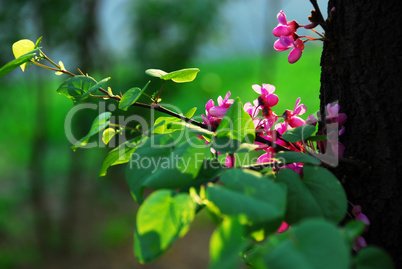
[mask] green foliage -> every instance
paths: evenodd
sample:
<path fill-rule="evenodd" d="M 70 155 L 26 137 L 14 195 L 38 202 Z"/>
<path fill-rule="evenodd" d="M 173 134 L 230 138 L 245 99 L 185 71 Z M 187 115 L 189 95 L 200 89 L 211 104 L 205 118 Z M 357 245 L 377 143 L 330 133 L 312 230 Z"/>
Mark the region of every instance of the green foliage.
<path fill-rule="evenodd" d="M 189 69 L 184 69 L 175 71 L 168 73 L 162 70 L 156 69 L 150 69 L 146 70 L 146 74 L 152 76 L 161 78 L 163 80 L 171 80 L 177 83 L 191 82 L 195 79 L 197 74 L 200 70 L 197 68 L 187 68 Z"/>
<path fill-rule="evenodd" d="M 326 169 L 314 166 L 305 165 L 303 169 L 303 180 L 301 180 L 299 175 L 295 172 L 289 169 L 281 170 L 276 177 L 275 181 L 286 185 L 288 190 L 287 199 L 287 208 L 285 217 L 285 221 L 291 225 L 299 222 L 304 219 L 312 217 L 323 217 L 330 221 L 337 223 L 343 219 L 346 213 L 347 203 L 346 196 L 342 187 L 337 179 Z"/>
<path fill-rule="evenodd" d="M 286 203 L 286 189 L 283 185 L 272 182 L 272 179 L 262 177 L 259 173 L 243 170 L 231 169 L 223 174 L 220 180 L 225 186 L 214 185 L 207 188 L 206 193 L 209 201 L 208 206 L 212 206 L 224 215 L 238 217 L 242 225 L 248 226 L 249 231 L 256 231 L 263 229 L 269 233 L 278 228 L 285 213 Z"/>
<path fill-rule="evenodd" d="M 263 246 L 255 251 L 249 259 L 252 268 L 286 269 L 290 268 L 311 269 L 319 269 L 323 268 L 334 269 L 345 269 L 349 268 L 349 250 L 340 232 L 335 225 L 324 220 L 316 219 L 308 219 L 294 226 L 289 230 L 282 234 L 275 235 L 269 238 Z"/>
<path fill-rule="evenodd" d="M 368 247 L 363 249 L 359 251 L 359 252 L 355 258 L 354 261 L 356 268 L 357 269 L 373 269 L 377 268 L 388 269 L 393 269 L 394 267 L 392 260 L 386 252 L 379 248 L 371 246 Z"/>
<path fill-rule="evenodd" d="M 105 158 L 99 173 L 99 176 L 105 176 L 109 167 L 114 165 L 126 163 L 130 160 L 131 155 L 132 155 L 139 145 L 145 138 L 141 141 L 142 137 L 137 137 L 129 141 L 127 141 L 121 144 L 117 147 L 110 151 Z"/>
<path fill-rule="evenodd" d="M 137 224 L 134 239 L 135 253 L 140 262 L 150 262 L 154 260 L 164 253 L 177 239 L 185 235 L 189 229 L 189 227 L 194 218 L 196 206 L 188 194 L 181 193 L 176 195 L 173 191 L 165 190 L 158 190 L 149 196 L 147 200 L 142 204 L 137 214 Z"/>
<path fill-rule="evenodd" d="M 286 131 L 282 136 L 282 138 L 289 142 L 293 143 L 307 139 L 315 132 L 315 127 L 311 125 L 302 125 L 302 126 Z"/>
<path fill-rule="evenodd" d="M 128 91 L 124 93 L 119 103 L 119 109 L 126 111 L 131 105 L 135 103 L 144 92 L 148 86 L 150 82 L 150 81 L 141 89 L 136 87 L 136 88 L 129 89 Z"/>
<path fill-rule="evenodd" d="M 211 237 L 210 242 L 210 269 L 224 269 L 239 268 L 241 264 L 240 256 L 247 243 L 243 237 L 244 231 L 243 225 L 239 222 L 237 218 L 224 218 L 222 222 L 218 228 L 214 232 Z"/>
<path fill-rule="evenodd" d="M 86 146 L 90 138 L 102 131 L 101 140 L 108 145 L 113 137 L 127 128 L 142 134 L 122 143 L 108 153 L 103 163 L 99 175 L 104 176 L 110 166 L 128 162 L 126 169 L 126 179 L 133 197 L 140 205 L 137 217 L 134 239 L 135 254 L 141 263 L 151 262 L 165 253 L 174 242 L 186 234 L 197 213 L 206 208 L 218 226 L 210 240 L 211 268 L 235 268 L 243 262 L 253 268 L 349 268 L 352 264 L 357 268 L 392 268 L 392 263 L 385 253 L 375 248 L 368 248 L 351 258 L 350 251 L 357 237 L 361 235 L 365 227 L 362 222 L 349 222 L 342 229 L 336 226 L 345 218 L 347 207 L 346 195 L 340 183 L 332 173 L 320 166 L 321 162 L 312 156 L 298 152 L 278 152 L 275 157 L 279 162 L 277 167 L 266 169 L 238 164 L 238 168 L 231 168 L 231 164 L 223 164 L 225 157 L 230 156 L 229 160 L 251 154 L 260 146 L 255 144 L 256 132 L 252 118 L 244 109 L 240 98 L 236 98 L 216 128 L 190 120 L 197 108 L 190 109 L 184 116 L 165 109 L 152 98 L 152 105 L 137 104 L 150 109 L 156 109 L 170 116 L 158 117 L 149 131 L 110 123 L 111 112 L 103 112 L 94 120 L 88 134 L 72 145 L 73 150 Z M 125 111 L 136 102 L 148 86 L 149 82 L 142 88 L 131 88 L 122 97 L 113 94 L 112 89 L 102 90 L 110 78 L 106 78 L 98 82 L 90 76 L 75 75 L 65 70 L 71 76 L 56 91 L 72 100 L 76 104 L 92 97 L 117 100 L 119 109 Z M 314 136 L 315 127 L 306 125 L 289 130 L 282 135 L 283 140 L 301 145 L 305 140 L 316 141 L 323 140 L 323 136 Z M 199 69 L 191 68 L 168 73 L 155 69 L 146 70 L 149 75 L 176 82 L 189 82 L 195 79 Z M 22 54 L 32 47 L 31 42 L 23 41 L 16 48 L 18 58 L 1 69 L 0 74 L 28 62 L 35 53 Z M 279 166 L 281 164 L 303 164 L 303 170 L 299 173 Z M 41 52 L 41 56 L 59 69 L 44 67 L 55 71 L 64 70 Z M 291 226 L 285 231 L 277 231 L 285 222 Z M 145 195 L 146 187 L 152 191 L 149 196 Z M 94 95 L 99 89 L 104 95 Z"/>
<path fill-rule="evenodd" d="M 39 48 L 37 48 L 25 54 L 24 54 L 13 60 L 8 63 L 0 68 L 0 78 L 11 71 L 20 66 L 24 72 L 27 63 L 33 58 L 34 58 L 37 53 L 39 50 Z"/>
<path fill-rule="evenodd" d="M 285 152 L 279 152 L 279 153 L 275 155 L 275 158 L 286 163 L 303 163 L 307 164 L 320 165 L 321 163 L 317 158 L 313 157 L 313 156 L 298 152 L 291 151 L 287 151 Z"/>
<path fill-rule="evenodd" d="M 74 151 L 79 148 L 86 146 L 90 138 L 104 129 L 108 126 L 110 122 L 108 120 L 112 114 L 109 112 L 104 112 L 96 117 L 92 124 L 92 125 L 88 134 L 75 143 L 72 147 Z"/>
<path fill-rule="evenodd" d="M 110 78 L 106 78 L 99 82 L 88 76 L 78 75 L 68 79 L 60 85 L 60 86 L 57 90 L 58 93 L 64 95 L 69 98 L 72 99 L 75 104 L 78 102 L 82 101 L 89 97 L 90 95 L 95 93 L 99 88 L 103 87 Z"/>

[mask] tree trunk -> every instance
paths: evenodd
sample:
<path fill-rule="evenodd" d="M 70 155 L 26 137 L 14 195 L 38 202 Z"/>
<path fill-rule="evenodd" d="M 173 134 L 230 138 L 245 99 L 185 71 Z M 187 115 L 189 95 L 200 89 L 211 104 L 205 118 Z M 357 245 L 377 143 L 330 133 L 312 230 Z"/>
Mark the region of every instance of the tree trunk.
<path fill-rule="evenodd" d="M 402 163 L 399 159 L 401 148 L 400 136 L 401 126 L 400 89 L 402 74 L 401 63 L 402 54 L 399 49 L 402 43 L 400 27 L 401 23 L 401 6 L 399 0 L 384 1 L 366 0 L 330 0 L 328 8 L 329 12 L 333 7 L 337 8 L 328 22 L 326 34 L 330 41 L 325 42 L 321 62 L 322 69 L 321 80 L 321 112 L 327 103 L 338 101 L 342 112 L 347 113 L 346 132 L 339 140 L 346 146 L 344 157 L 355 160 L 358 165 L 351 165 L 343 162 L 335 168 L 335 172 L 344 185 L 350 202 L 362 206 L 363 213 L 367 215 L 371 222 L 370 228 L 364 236 L 368 244 L 375 244 L 387 250 L 393 258 L 397 268 L 402 268 L 402 208 L 401 175 Z"/>

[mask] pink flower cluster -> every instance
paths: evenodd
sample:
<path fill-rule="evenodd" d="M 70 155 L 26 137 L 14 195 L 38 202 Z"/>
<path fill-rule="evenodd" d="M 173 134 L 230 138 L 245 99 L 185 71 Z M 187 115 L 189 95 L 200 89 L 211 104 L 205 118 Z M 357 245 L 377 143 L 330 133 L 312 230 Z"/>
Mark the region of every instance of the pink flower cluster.
<path fill-rule="evenodd" d="M 208 101 L 205 107 L 206 108 L 205 115 L 204 114 L 202 115 L 203 123 L 210 127 L 212 131 L 213 130 L 216 130 L 223 117 L 227 111 L 231 104 L 233 104 L 234 100 L 229 98 L 231 94 L 229 90 L 224 98 L 223 99 L 220 95 L 218 98 L 218 106 L 215 106 L 215 102 L 211 99 Z"/>
<path fill-rule="evenodd" d="M 292 144 L 281 137 L 288 130 L 305 125 L 312 125 L 316 126 L 318 120 L 311 114 L 306 121 L 300 117 L 307 111 L 306 106 L 301 103 L 301 99 L 297 98 L 293 110 L 285 110 L 282 115 L 277 115 L 273 109 L 278 103 L 279 99 L 275 92 L 275 86 L 268 84 L 252 85 L 252 89 L 259 95 L 254 101 L 245 103 L 244 109 L 252 118 L 257 135 L 280 146 L 296 152 L 319 151 L 324 154 L 330 149 L 336 156 L 343 157 L 344 146 L 339 141 L 338 136 L 345 132 L 344 124 L 347 118 L 344 113 L 339 113 L 340 107 L 338 104 L 332 105 L 328 103 L 327 108 L 326 124 L 337 123 L 340 129 L 335 132 L 330 132 L 327 137 L 330 147 L 327 147 L 325 141 L 311 142 L 313 141 L 300 141 Z M 218 103 L 217 107 L 212 99 L 208 101 L 205 107 L 207 111 L 202 115 L 203 121 L 212 130 L 216 130 L 223 117 L 233 102 L 233 99 L 229 99 L 231 93 L 229 91 L 224 98 L 218 96 Z M 264 151 L 257 160 L 257 163 L 272 163 L 276 162 L 275 156 L 279 148 L 268 146 L 267 144 L 256 142 L 258 146 L 257 151 Z M 298 172 L 301 176 L 303 163 L 295 163 L 284 166 Z M 230 167 L 234 167 L 235 155 L 227 155 L 225 166 Z"/>
<path fill-rule="evenodd" d="M 325 141 L 319 141 L 315 144 L 311 141 L 300 141 L 292 144 L 281 137 L 288 130 L 305 125 L 311 125 L 316 126 L 318 120 L 312 115 L 308 116 L 307 121 L 299 117 L 304 114 L 307 110 L 306 106 L 301 103 L 301 99 L 297 98 L 293 110 L 285 110 L 283 114 L 279 116 L 273 111 L 273 107 L 277 105 L 279 101 L 278 97 L 275 93 L 275 86 L 269 84 L 255 85 L 251 87 L 259 96 L 252 103 L 248 102 L 244 104 L 244 111 L 248 113 L 253 121 L 256 132 L 256 135 L 283 147 L 296 152 L 319 151 L 326 153 Z M 340 107 L 338 104 L 332 105 L 328 103 L 327 108 L 326 124 L 337 123 L 340 129 L 334 134 L 329 132 L 327 139 L 331 146 L 331 150 L 339 156 L 343 155 L 344 146 L 338 140 L 338 136 L 345 132 L 344 124 L 347 118 L 345 113 L 339 113 Z M 217 107 L 212 99 L 207 102 L 205 114 L 202 117 L 204 123 L 212 130 L 216 130 L 234 100 L 229 98 L 231 93 L 229 91 L 224 98 L 218 96 L 218 103 Z M 278 161 L 274 158 L 279 148 L 270 146 L 264 143 L 255 142 L 258 146 L 257 151 L 264 151 L 257 160 L 257 163 L 274 163 Z M 295 171 L 303 177 L 303 163 L 294 163 L 283 166 Z M 234 167 L 235 159 L 235 154 L 230 154 L 226 156 L 225 167 Z M 357 208 L 354 212 L 356 219 L 360 219 L 369 225 L 368 219 Z M 286 231 L 290 226 L 285 222 L 283 222 L 277 232 Z M 363 243 L 362 238 L 358 238 L 356 244 Z M 221 153 L 213 151 L 213 153 Z"/>
<path fill-rule="evenodd" d="M 305 47 L 304 43 L 308 40 L 320 40 L 320 39 L 304 36 L 307 40 L 302 40 L 299 35 L 296 34 L 296 32 L 299 27 L 303 27 L 306 29 L 311 29 L 318 25 L 314 22 L 307 25 L 300 25 L 294 20 L 288 22 L 285 14 L 282 9 L 277 15 L 279 23 L 273 30 L 273 35 L 279 38 L 274 44 L 274 49 L 278 51 L 284 51 L 292 48 L 291 52 L 289 53 L 288 60 L 290 64 L 297 62 L 300 58 Z"/>
<path fill-rule="evenodd" d="M 361 206 L 357 205 L 353 206 L 352 212 L 356 220 L 361 221 L 365 224 L 365 231 L 367 231 L 370 225 L 370 222 L 367 216 L 362 213 Z M 367 246 L 367 244 L 365 240 L 362 236 L 358 236 L 355 240 L 353 248 L 356 252 L 357 251 Z"/>

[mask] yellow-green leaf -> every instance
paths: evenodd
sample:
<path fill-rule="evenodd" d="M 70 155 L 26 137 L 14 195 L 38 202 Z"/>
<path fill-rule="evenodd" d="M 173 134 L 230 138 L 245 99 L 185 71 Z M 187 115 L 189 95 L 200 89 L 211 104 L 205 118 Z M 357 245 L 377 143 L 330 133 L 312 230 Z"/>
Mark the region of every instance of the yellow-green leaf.
<path fill-rule="evenodd" d="M 171 72 L 165 75 L 161 76 L 161 79 L 167 80 L 171 80 L 177 83 L 191 82 L 192 81 L 195 79 L 197 74 L 200 70 L 197 68 L 189 68 L 187 69 L 183 69 Z"/>
<path fill-rule="evenodd" d="M 111 128 L 107 128 L 106 131 L 105 129 L 102 135 L 102 141 L 103 141 L 106 146 L 113 137 L 116 133 L 115 129 Z"/>
<path fill-rule="evenodd" d="M 25 54 L 26 54 L 35 49 L 35 42 L 34 44 L 31 40 L 25 39 L 24 39 L 14 43 L 12 46 L 12 50 L 14 55 L 16 59 Z M 27 63 L 25 63 L 20 66 L 23 72 L 25 70 Z"/>
<path fill-rule="evenodd" d="M 65 67 L 62 61 L 59 61 L 60 70 L 66 71 Z M 57 75 L 61 75 L 64 73 L 60 71 L 58 71 L 54 73 Z"/>

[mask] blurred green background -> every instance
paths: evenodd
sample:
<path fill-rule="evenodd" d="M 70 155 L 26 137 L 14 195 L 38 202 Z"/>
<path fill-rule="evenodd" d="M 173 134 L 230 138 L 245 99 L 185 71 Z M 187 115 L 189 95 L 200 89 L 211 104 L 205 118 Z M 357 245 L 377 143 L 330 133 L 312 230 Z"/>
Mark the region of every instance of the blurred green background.
<path fill-rule="evenodd" d="M 111 75 L 110 85 L 115 92 L 123 92 L 134 86 L 141 87 L 151 78 L 151 84 L 146 93 L 151 94 L 161 86 L 161 82 L 144 74 L 146 68 L 157 68 L 169 71 L 196 66 L 201 70 L 194 82 L 186 84 L 166 83 L 162 95 L 162 103 L 175 105 L 185 112 L 194 107 L 198 108 L 196 115 L 204 114 L 205 104 L 211 98 L 216 102 L 217 97 L 231 90 L 232 98 L 239 96 L 244 103 L 258 98 L 250 85 L 266 83 L 275 85 L 279 101 L 274 111 L 281 115 L 285 109 L 293 109 L 296 99 L 300 96 L 308 111 L 304 118 L 318 110 L 321 44 L 308 43 L 300 61 L 292 65 L 287 63 L 288 52 L 275 53 L 272 48 L 274 37 L 270 34 L 277 23 L 276 14 L 281 7 L 301 16 L 300 22 L 307 22 L 309 6 L 307 2 L 299 5 L 276 1 L 231 1 L 189 1 L 173 0 L 169 1 L 87 0 L 53 1 L 47 0 L 29 1 L 0 1 L 0 24 L 2 31 L 0 38 L 0 66 L 13 59 L 11 44 L 23 38 L 34 40 L 43 35 L 42 47 L 45 53 L 55 61 L 62 60 L 68 70 L 74 72 L 78 67 L 98 80 Z M 124 178 L 124 165 L 110 168 L 107 175 L 101 178 L 97 176 L 104 157 L 109 149 L 84 149 L 73 152 L 65 135 L 64 124 L 65 116 L 72 107 L 72 102 L 54 91 L 66 77 L 55 76 L 52 72 L 32 66 L 24 74 L 18 69 L 0 80 L 1 103 L 0 112 L 3 128 L 0 134 L 0 268 L 206 268 L 209 256 L 208 251 L 209 238 L 213 230 L 212 221 L 203 212 L 198 216 L 189 233 L 174 246 L 162 259 L 151 265 L 139 265 L 133 254 L 133 235 L 137 206 L 132 198 Z M 76 137 L 85 136 L 96 114 L 92 112 L 85 115 L 80 115 L 74 123 Z M 138 113 L 146 117 L 148 112 L 129 108 L 128 114 Z M 144 97 L 142 102 L 150 102 Z"/>

